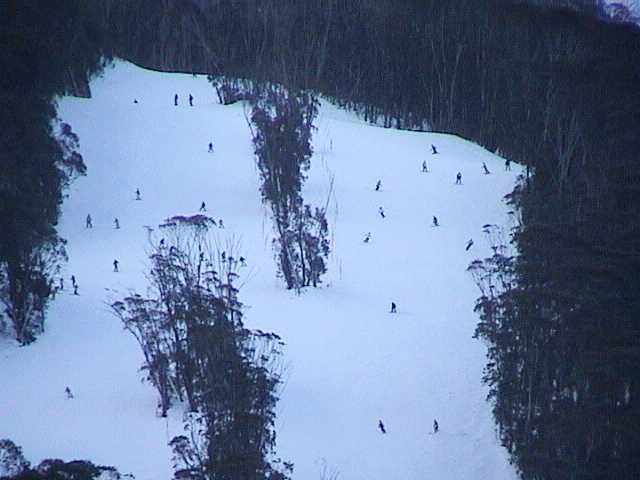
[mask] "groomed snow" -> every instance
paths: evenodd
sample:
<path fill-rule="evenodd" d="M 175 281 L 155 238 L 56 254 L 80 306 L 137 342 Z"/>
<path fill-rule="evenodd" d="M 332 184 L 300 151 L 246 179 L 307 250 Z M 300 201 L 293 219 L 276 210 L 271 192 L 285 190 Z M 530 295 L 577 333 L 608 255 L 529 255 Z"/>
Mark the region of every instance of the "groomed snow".
<path fill-rule="evenodd" d="M 226 229 L 215 231 L 222 246 L 228 239 L 240 241 L 249 265 L 243 270 L 240 298 L 246 305 L 245 321 L 249 327 L 276 332 L 285 340 L 286 383 L 278 407 L 278 452 L 282 458 L 295 463 L 294 479 L 320 479 L 323 465 L 344 480 L 509 479 L 517 478 L 498 442 L 481 377 L 486 347 L 472 337 L 477 320 L 472 308 L 478 292 L 466 268 L 471 261 L 491 253 L 480 229 L 485 223 L 508 224 L 508 214 L 501 197 L 512 190 L 519 168 L 504 172 L 504 160 L 471 143 L 450 135 L 399 131 L 369 126 L 323 101 L 314 138 L 315 153 L 304 194 L 306 202 L 324 206 L 335 178 L 328 211 L 333 249 L 324 286 L 296 296 L 277 281 L 271 245 L 272 225 L 258 193 L 259 183 L 243 105 L 219 106 L 205 77 L 147 71 L 120 61 L 92 84 L 93 99 L 62 98 L 58 113 L 79 135 L 88 174 L 74 183 L 65 202 L 59 231 L 68 241 L 69 262 L 64 268 L 65 290 L 52 304 L 44 333 L 33 345 L 21 349 L 7 340 L 0 341 L 0 438 L 12 438 L 34 464 L 44 458 L 87 459 L 133 473 L 138 480 L 167 479 L 172 475 L 168 440 L 181 429 L 181 412 L 174 408 L 168 421 L 155 416 L 156 393 L 150 385 L 141 383 L 139 346 L 110 312 L 107 303 L 135 289 L 145 293 L 147 229 L 173 214 L 194 214 L 205 200 L 210 215 L 223 219 Z M 77 276 L 80 296 L 72 295 L 70 275 Z M 376 427 L 381 418 L 389 432 L 383 436 Z M 85 229 L 85 216 L 91 213 L 94 229 Z M 463 173 L 463 186 L 454 185 L 457 171 Z M 112 260 L 119 259 L 120 273 L 113 273 Z M 67 400 L 64 387 L 69 386 L 76 398 Z M 398 305 L 398 314 L 389 314 L 391 300 Z M 441 227 L 431 227 L 432 215 L 438 216 Z M 464 246 L 470 237 L 476 243 L 467 253 Z M 430 173 L 421 173 L 422 160 L 427 160 Z M 433 419 L 440 423 L 440 432 L 432 434 Z M 180 106 L 173 107 L 174 92 L 180 94 Z M 362 243 L 366 232 L 372 232 L 371 243 Z M 188 107 L 188 93 L 193 93 L 195 106 Z M 135 188 L 141 189 L 142 201 L 135 201 Z M 207 153 L 208 142 L 214 142 L 215 153 Z M 481 173 L 484 161 L 493 174 Z M 432 142 L 441 153 L 431 155 Z M 380 178 L 382 191 L 373 191 Z M 122 229 L 113 228 L 117 216 Z M 377 213 L 382 205 L 386 219 Z"/>

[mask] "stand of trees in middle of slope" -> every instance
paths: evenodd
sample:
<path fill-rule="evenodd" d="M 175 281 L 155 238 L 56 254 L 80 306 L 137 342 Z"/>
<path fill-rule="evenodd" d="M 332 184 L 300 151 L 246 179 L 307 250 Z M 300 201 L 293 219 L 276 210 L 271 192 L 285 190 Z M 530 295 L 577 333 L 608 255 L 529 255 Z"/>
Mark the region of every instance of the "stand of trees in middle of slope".
<path fill-rule="evenodd" d="M 222 256 L 213 246 L 207 232 L 214 221 L 203 214 L 190 217 L 172 217 L 159 227 L 166 242 L 154 244 L 150 256 L 151 295 L 132 294 L 112 305 L 113 310 L 139 343 L 145 358 L 143 369 L 160 396 L 159 409 L 163 417 L 174 401 L 184 401 L 190 410 L 185 422 L 187 434 L 173 438 L 170 444 L 174 453 L 175 478 L 199 480 L 239 479 L 244 480 L 283 480 L 290 477 L 292 465 L 275 458 L 276 435 L 274 429 L 277 388 L 280 383 L 279 361 L 282 342 L 276 334 L 247 330 L 242 323 L 242 305 L 238 299 L 238 290 L 234 284 L 236 263 L 227 256 Z"/>
<path fill-rule="evenodd" d="M 321 277 L 326 271 L 326 260 L 329 253 L 328 226 L 325 213 L 326 208 L 313 208 L 302 200 L 301 190 L 309 168 L 312 152 L 311 139 L 313 128 L 313 120 L 317 117 L 319 101 L 308 92 L 293 92 L 277 85 L 270 84 L 256 88 L 251 98 L 252 108 L 250 120 L 257 163 L 262 182 L 261 191 L 263 201 L 270 206 L 277 235 L 273 242 L 280 274 L 284 279 L 288 289 L 300 289 L 307 286 L 317 287 L 321 282 Z"/>

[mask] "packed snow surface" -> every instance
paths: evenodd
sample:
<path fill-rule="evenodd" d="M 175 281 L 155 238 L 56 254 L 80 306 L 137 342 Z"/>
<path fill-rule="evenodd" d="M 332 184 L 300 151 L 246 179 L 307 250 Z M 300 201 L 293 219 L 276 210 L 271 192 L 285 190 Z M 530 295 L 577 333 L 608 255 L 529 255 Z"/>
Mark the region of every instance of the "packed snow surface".
<path fill-rule="evenodd" d="M 240 294 L 247 326 L 277 333 L 284 339 L 285 381 L 277 411 L 278 454 L 295 465 L 296 479 L 332 478 L 333 473 L 346 480 L 397 479 L 512 479 L 517 477 L 498 441 L 481 376 L 487 348 L 472 337 L 477 320 L 472 308 L 479 293 L 466 269 L 471 261 L 491 254 L 481 230 L 484 224 L 510 225 L 503 196 L 513 188 L 519 169 L 504 171 L 504 159 L 453 135 L 399 131 L 369 125 L 323 101 L 315 126 L 313 163 L 303 192 L 306 202 L 323 207 L 327 202 L 332 244 L 329 271 L 321 288 L 304 290 L 300 296 L 286 290 L 277 276 L 271 243 L 273 227 L 266 207 L 260 201 L 258 177 L 244 105 L 219 106 L 212 87 L 203 76 L 150 72 L 120 61 L 92 83 L 92 99 L 62 98 L 58 113 L 79 135 L 88 174 L 74 183 L 63 206 L 60 232 L 68 241 L 69 262 L 64 268 L 65 289 L 52 304 L 43 336 L 24 349 L 5 339 L 0 344 L 0 438 L 12 438 L 33 463 L 45 458 L 86 459 L 134 474 L 138 480 L 169 479 L 172 474 L 168 441 L 182 429 L 182 409 L 174 407 L 168 420 L 156 417 L 156 391 L 141 380 L 142 355 L 136 341 L 110 312 L 108 304 L 134 289 L 145 294 L 149 227 L 154 228 L 170 215 L 196 213 L 204 200 L 211 216 L 224 219 L 225 228 L 214 232 L 222 249 L 230 242 L 239 242 L 248 266 L 241 269 Z M 71 274 L 79 281 L 79 296 L 72 295 Z M 85 229 L 86 214 L 92 215 L 94 229 Z M 440 423 L 439 433 L 432 433 L 433 419 Z M 455 185 L 456 172 L 462 172 L 462 185 Z M 378 420 L 383 420 L 387 434 L 378 431 Z M 391 301 L 397 303 L 397 314 L 389 313 Z M 187 95 L 194 94 L 194 107 L 188 106 Z M 119 272 L 113 272 L 113 259 L 119 260 Z M 432 226 L 432 216 L 438 216 L 440 227 Z M 75 398 L 68 399 L 64 387 L 69 387 Z M 474 239 L 474 246 L 465 252 L 468 239 Z M 420 172 L 425 159 L 430 172 Z M 492 174 L 482 174 L 484 161 Z M 180 106 L 172 105 L 177 92 Z M 121 229 L 113 228 L 117 216 Z M 362 242 L 369 231 L 371 242 Z"/>

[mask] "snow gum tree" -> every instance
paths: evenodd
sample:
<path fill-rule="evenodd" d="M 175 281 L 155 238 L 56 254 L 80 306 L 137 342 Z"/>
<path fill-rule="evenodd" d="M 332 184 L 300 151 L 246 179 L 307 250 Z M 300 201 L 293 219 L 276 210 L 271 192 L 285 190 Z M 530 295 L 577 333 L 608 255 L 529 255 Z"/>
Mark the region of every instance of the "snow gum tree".
<path fill-rule="evenodd" d="M 276 334 L 247 330 L 242 323 L 242 305 L 238 299 L 239 290 L 234 283 L 237 278 L 234 245 L 221 253 L 208 234 L 214 220 L 202 214 L 189 217 L 176 216 L 168 219 L 159 227 L 164 241 L 151 243 L 149 280 L 151 293 L 144 297 L 134 293 L 111 305 L 115 313 L 140 344 L 145 360 L 143 367 L 148 379 L 158 391 L 160 414 L 164 416 L 174 401 L 185 401 L 189 409 L 185 422 L 186 435 L 177 437 L 171 441 L 177 478 L 220 479 L 286 479 L 290 464 L 279 465 L 274 456 L 276 438 L 274 427 L 277 390 L 280 383 L 280 356 L 283 343 Z"/>
<path fill-rule="evenodd" d="M 284 279 L 288 289 L 299 289 L 310 285 L 317 286 L 321 283 L 320 276 L 326 272 L 326 259 L 329 253 L 328 228 L 324 209 L 317 208 L 313 211 L 310 205 L 305 205 L 301 193 L 306 174 L 310 167 L 310 159 L 313 152 L 311 144 L 313 121 L 317 115 L 319 102 L 314 96 L 306 92 L 294 93 L 280 86 L 270 85 L 266 87 L 256 88 L 257 92 L 252 97 L 253 106 L 250 125 L 252 129 L 255 154 L 262 182 L 261 191 L 263 202 L 269 204 L 273 216 L 276 233 L 273 243 L 280 274 Z"/>

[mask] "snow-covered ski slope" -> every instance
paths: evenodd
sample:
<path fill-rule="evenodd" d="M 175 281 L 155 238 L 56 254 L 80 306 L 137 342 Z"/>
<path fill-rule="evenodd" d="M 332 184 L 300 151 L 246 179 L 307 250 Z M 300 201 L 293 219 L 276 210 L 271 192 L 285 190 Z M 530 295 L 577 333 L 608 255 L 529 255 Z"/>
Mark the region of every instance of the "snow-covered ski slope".
<path fill-rule="evenodd" d="M 138 480 L 171 478 L 169 440 L 181 429 L 181 412 L 174 409 L 169 420 L 155 416 L 156 393 L 150 385 L 141 383 L 139 347 L 108 309 L 108 302 L 135 289 L 144 294 L 148 227 L 155 227 L 171 214 L 195 214 L 204 200 L 212 217 L 223 219 L 226 228 L 215 232 L 223 249 L 227 241 L 239 241 L 249 265 L 242 269 L 240 299 L 246 304 L 245 321 L 249 327 L 279 333 L 285 342 L 286 383 L 277 409 L 278 455 L 295 463 L 294 479 L 320 479 L 323 466 L 344 480 L 507 479 L 517 478 L 498 442 L 481 377 L 486 347 L 472 337 L 477 320 L 472 308 L 478 292 L 466 268 L 473 259 L 487 256 L 491 250 L 481 231 L 485 223 L 508 225 L 508 213 L 501 197 L 512 189 L 519 169 L 504 172 L 504 160 L 473 144 L 451 135 L 399 131 L 371 126 L 324 102 L 315 126 L 313 163 L 304 190 L 305 201 L 320 206 L 330 197 L 328 212 L 333 250 L 324 286 L 295 295 L 277 281 L 271 244 L 272 224 L 259 196 L 259 182 L 243 105 L 217 105 L 214 91 L 204 77 L 147 71 L 119 61 L 92 84 L 93 99 L 65 98 L 59 102 L 59 114 L 79 135 L 88 174 L 73 185 L 64 204 L 60 230 L 68 242 L 69 262 L 64 269 L 65 289 L 52 304 L 45 332 L 33 345 L 21 349 L 5 339 L 0 345 L 0 438 L 11 437 L 34 463 L 47 457 L 87 459 L 133 473 Z M 70 275 L 77 277 L 80 296 L 72 295 Z M 92 215 L 94 229 L 85 229 L 86 214 Z M 386 436 L 377 429 L 379 418 L 386 424 Z M 463 174 L 463 185 L 454 185 L 457 171 Z M 112 260 L 119 259 L 120 273 L 113 273 Z M 69 386 L 76 398 L 67 400 L 64 387 Z M 433 419 L 439 420 L 440 432 L 432 434 Z M 423 160 L 427 160 L 430 173 L 420 173 Z M 482 174 L 482 161 L 491 169 L 491 176 Z M 173 94 L 180 95 L 180 106 L 173 107 Z M 468 252 L 464 248 L 470 237 L 476 242 Z M 432 216 L 437 215 L 441 226 L 432 227 Z M 194 107 L 187 106 L 189 92 L 194 96 Z M 399 313 L 388 313 L 393 300 Z M 441 153 L 431 155 L 432 142 Z M 137 187 L 143 200 L 134 200 Z M 216 151 L 206 152 L 211 140 Z M 117 216 L 122 229 L 113 228 Z M 373 190 L 380 178 L 382 190 Z M 377 214 L 381 205 L 387 217 Z M 371 242 L 362 240 L 371 231 Z"/>

